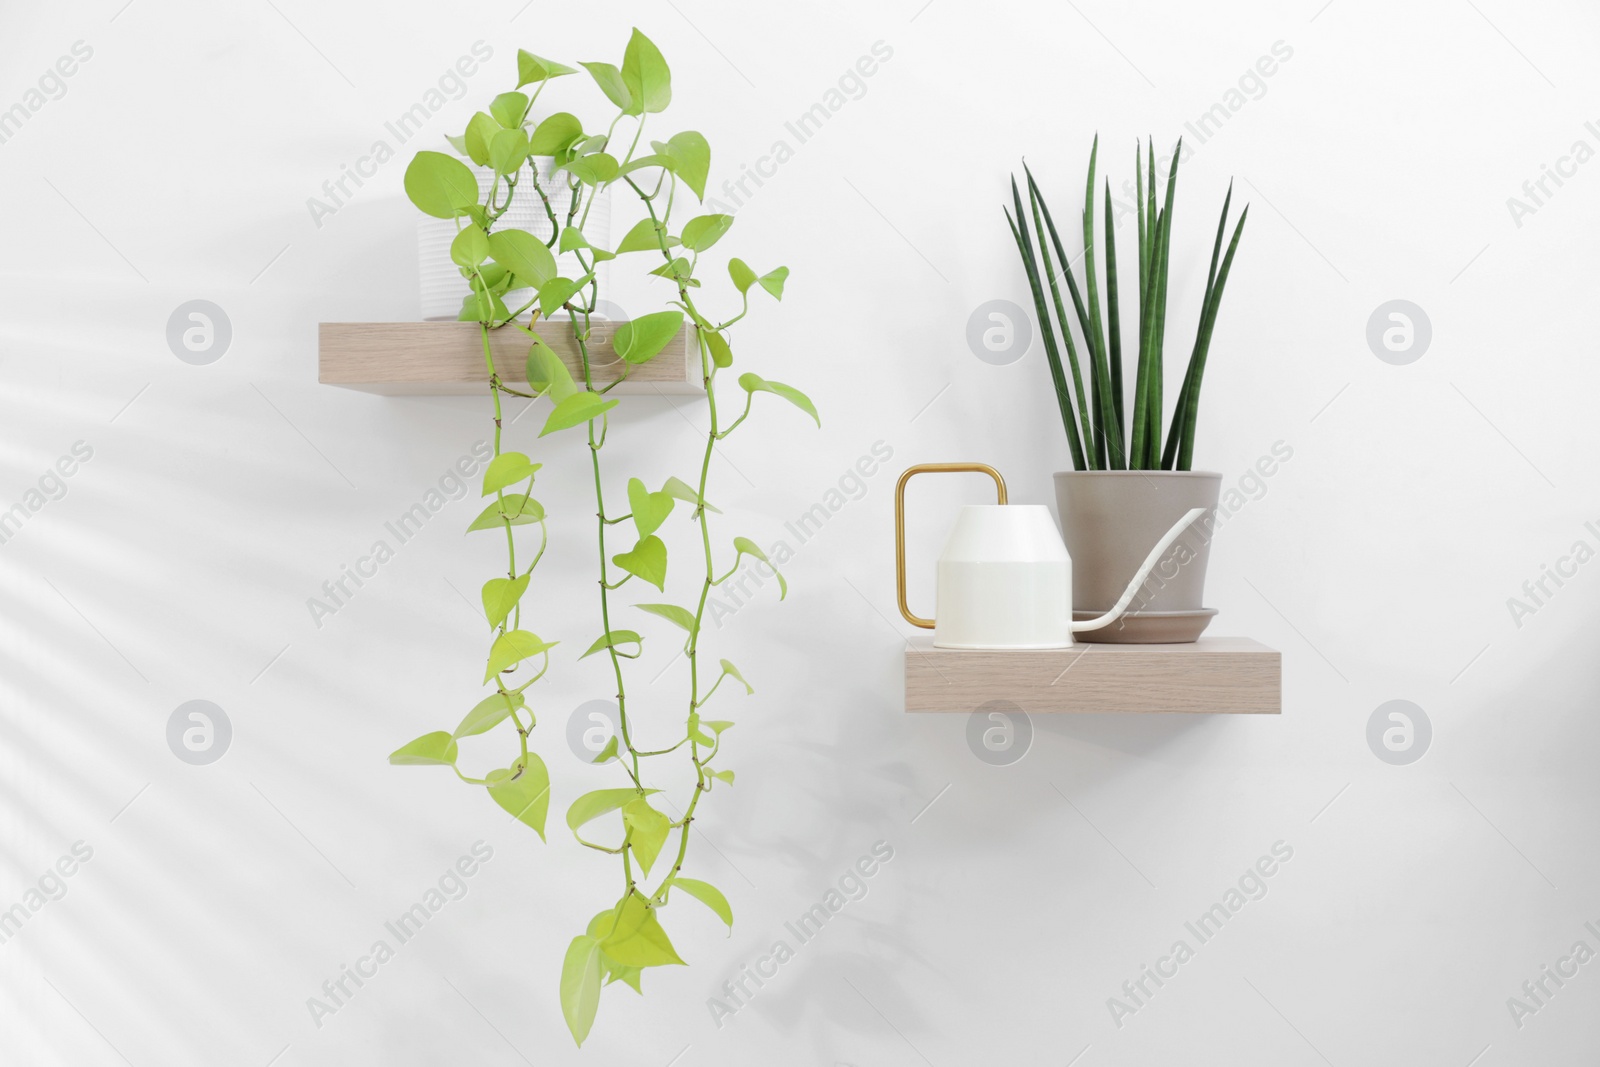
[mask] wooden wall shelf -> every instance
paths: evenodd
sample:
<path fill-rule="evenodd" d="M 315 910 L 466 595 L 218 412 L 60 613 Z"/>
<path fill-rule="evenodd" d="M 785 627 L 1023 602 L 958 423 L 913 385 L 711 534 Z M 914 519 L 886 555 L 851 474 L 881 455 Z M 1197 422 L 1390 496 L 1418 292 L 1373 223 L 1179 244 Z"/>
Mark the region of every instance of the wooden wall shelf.
<path fill-rule="evenodd" d="M 930 636 L 913 637 L 905 653 L 905 711 L 970 713 L 990 701 L 1007 700 L 1029 713 L 1130 713 L 1281 714 L 1281 653 L 1246 637 L 1204 637 L 1191 644 L 1081 644 L 1058 650 L 951 650 L 934 648 Z"/>
<path fill-rule="evenodd" d="M 323 323 L 319 325 L 319 382 L 386 395 L 475 395 L 487 389 L 487 376 L 477 324 L 468 322 L 396 322 L 388 323 Z M 647 363 L 635 367 L 615 392 L 686 394 L 702 392 L 698 358 L 691 360 L 687 327 L 661 353 Z M 496 367 L 507 385 L 526 385 L 525 364 L 529 343 L 525 335 L 508 327 L 490 333 Z M 595 320 L 590 348 L 596 384 L 610 384 L 624 365 L 612 346 L 614 331 L 622 322 Z M 577 345 L 565 320 L 537 323 L 537 334 L 561 357 L 581 385 L 582 373 Z"/>

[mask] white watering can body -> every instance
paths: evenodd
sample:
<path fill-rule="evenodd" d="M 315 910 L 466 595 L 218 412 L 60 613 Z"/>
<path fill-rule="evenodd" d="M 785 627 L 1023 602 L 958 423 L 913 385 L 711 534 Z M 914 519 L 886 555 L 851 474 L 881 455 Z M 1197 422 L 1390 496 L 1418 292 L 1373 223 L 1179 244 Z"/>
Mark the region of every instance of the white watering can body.
<path fill-rule="evenodd" d="M 915 625 L 934 629 L 935 647 L 962 649 L 1052 649 L 1072 646 L 1074 632 L 1100 628 L 1119 620 L 1157 563 L 1186 528 L 1205 514 L 1205 508 L 1190 509 L 1154 546 L 1117 603 L 1101 617 L 1077 622 L 1072 621 L 1072 562 L 1056 525 L 1045 505 L 1008 505 L 1003 478 L 993 468 L 978 464 L 929 464 L 908 468 L 897 486 L 897 574 L 902 615 Z M 935 620 L 921 619 L 910 612 L 905 601 L 903 488 L 911 476 L 919 472 L 984 472 L 995 479 L 999 504 L 964 506 L 937 563 Z"/>

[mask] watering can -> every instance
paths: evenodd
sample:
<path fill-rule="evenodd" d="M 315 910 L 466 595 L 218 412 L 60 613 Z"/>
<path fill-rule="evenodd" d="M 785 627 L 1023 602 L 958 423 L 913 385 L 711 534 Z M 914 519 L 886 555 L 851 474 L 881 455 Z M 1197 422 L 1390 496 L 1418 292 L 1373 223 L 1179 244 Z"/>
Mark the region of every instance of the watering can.
<path fill-rule="evenodd" d="M 1046 505 L 1008 505 L 1004 478 L 993 467 L 975 462 L 913 465 L 902 474 L 896 487 L 896 563 L 899 609 L 909 623 L 933 631 L 935 647 L 961 649 L 1050 649 L 1071 647 L 1075 632 L 1102 628 L 1120 619 L 1140 588 L 1177 538 L 1207 511 L 1203 508 L 1191 508 L 1154 546 L 1115 605 L 1101 617 L 1076 622 L 1071 618 L 1072 562 Z M 984 473 L 993 478 L 997 491 L 997 504 L 963 506 L 937 564 L 936 619 L 923 619 L 908 610 L 904 542 L 904 494 L 907 483 L 917 473 Z"/>

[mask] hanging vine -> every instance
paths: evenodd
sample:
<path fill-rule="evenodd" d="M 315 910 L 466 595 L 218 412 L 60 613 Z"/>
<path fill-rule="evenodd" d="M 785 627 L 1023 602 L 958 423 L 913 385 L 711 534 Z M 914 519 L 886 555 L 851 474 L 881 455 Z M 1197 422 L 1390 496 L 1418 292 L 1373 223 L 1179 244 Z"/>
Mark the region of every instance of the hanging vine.
<path fill-rule="evenodd" d="M 720 321 L 700 307 L 700 260 L 734 224 L 729 214 L 696 214 L 675 230 L 674 210 L 687 191 L 702 201 L 712 153 L 701 134 L 687 130 L 640 148 L 647 121 L 671 103 L 670 70 L 655 44 L 635 29 L 619 66 L 601 62 L 580 63 L 616 110 L 603 133 L 587 133 L 576 115 L 558 111 L 534 123 L 529 116 L 546 85 L 577 70 L 522 50 L 516 91 L 501 94 L 451 143 L 473 163 L 494 173 L 481 203 L 477 176 L 459 157 L 420 151 L 406 171 L 406 190 L 419 210 L 458 222 L 451 254 L 468 285 L 461 318 L 479 323 L 494 412 L 494 456 L 484 476 L 483 494 L 496 497 L 468 530 L 501 530 L 506 540 L 507 572 L 486 581 L 481 597 L 492 634 L 484 682 L 495 686 L 451 731 L 426 734 L 393 753 L 393 764 L 445 764 L 544 837 L 550 789 L 547 767 L 528 743 L 536 721 L 526 692 L 548 671 L 553 643 L 522 627 L 522 603 L 548 543 L 545 509 L 530 494 L 539 465 L 523 452 L 501 450 L 503 394 L 551 401 L 540 437 L 584 426 L 596 506 L 597 585 L 602 632 L 580 657 L 606 655 L 618 705 L 618 730 L 593 762 L 621 767 L 627 784 L 580 795 L 568 806 L 566 822 L 580 845 L 620 859 L 622 894 L 571 940 L 560 971 L 560 1000 L 567 1025 L 580 1045 L 591 1030 L 603 985 L 621 981 L 640 991 L 643 970 L 682 962 L 659 918 L 678 890 L 705 905 L 731 927 L 732 907 L 715 885 L 685 875 L 692 826 L 703 797 L 736 776 L 718 762 L 731 721 L 703 718 L 702 711 L 727 680 L 753 692 L 733 663 L 721 658 L 713 680 L 702 658 L 702 625 L 711 589 L 733 577 L 749 557 L 776 573 L 782 598 L 786 581 L 752 539 L 734 536 L 718 551 L 706 495 L 714 450 L 750 416 L 756 393 L 772 393 L 821 422 L 804 393 L 748 372 L 738 378 L 745 404 L 738 417 L 724 426 L 718 404 L 718 376 L 735 362 L 732 328 L 749 314 L 752 289 L 781 300 L 788 271 L 782 266 L 761 275 L 735 257 L 726 268 L 739 307 Z M 704 389 L 708 428 L 694 479 L 669 478 L 655 491 L 635 476 L 622 483 L 627 510 L 612 515 L 604 457 L 612 413 L 621 401 L 606 395 L 685 334 Z M 632 253 L 654 254 L 661 264 L 648 272 L 675 290 L 664 308 L 618 326 L 610 346 L 621 363 L 598 363 L 594 325 L 599 299 L 597 265 Z M 645 635 L 613 624 L 625 606 L 645 622 L 676 628 L 687 675 L 680 719 L 629 703 L 628 664 L 642 655 Z M 663 526 L 682 503 L 698 536 L 691 608 L 665 601 L 618 603 L 619 592 L 635 580 L 666 596 L 669 554 Z M 459 738 L 489 731 L 509 719 L 516 727 L 520 752 L 509 766 L 470 778 L 457 767 Z M 593 245 L 582 232 L 597 195 L 630 192 L 644 213 L 613 251 Z M 491 330 L 518 330 L 529 339 L 525 391 L 507 383 L 495 364 Z M 651 785 L 650 760 L 686 753 L 695 782 L 681 805 Z M 496 225 L 517 195 L 531 189 L 549 226 L 547 237 Z M 563 318 L 578 356 L 570 369 L 536 328 L 542 318 L 545 332 Z M 539 546 L 525 568 L 518 569 L 518 526 L 539 526 Z M 521 289 L 535 294 L 513 312 L 504 300 Z M 614 552 L 626 528 L 632 526 L 632 547 Z M 536 662 L 539 670 L 518 684 L 514 676 Z M 592 828 L 613 815 L 609 832 Z M 603 384 L 601 370 L 621 367 Z"/>

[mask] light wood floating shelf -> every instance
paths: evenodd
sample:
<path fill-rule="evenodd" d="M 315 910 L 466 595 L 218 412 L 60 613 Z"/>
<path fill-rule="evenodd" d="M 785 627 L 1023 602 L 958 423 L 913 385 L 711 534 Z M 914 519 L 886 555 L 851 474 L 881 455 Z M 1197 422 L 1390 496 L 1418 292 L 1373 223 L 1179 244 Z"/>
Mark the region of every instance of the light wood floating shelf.
<path fill-rule="evenodd" d="M 1281 653 L 1246 637 L 1204 637 L 1190 644 L 1081 644 L 1057 650 L 957 650 L 933 648 L 931 636 L 914 637 L 905 653 L 905 711 L 970 713 L 990 701 L 1007 700 L 1029 713 L 1126 713 L 1281 714 Z"/>
<path fill-rule="evenodd" d="M 387 323 L 319 323 L 319 382 L 386 395 L 475 395 L 487 389 L 487 376 L 478 325 L 470 322 L 395 322 Z M 614 392 L 684 394 L 701 392 L 698 359 L 691 362 L 687 327 L 664 350 L 646 364 L 633 367 L 626 380 Z M 509 327 L 491 331 L 491 347 L 501 379 L 513 387 L 526 386 L 525 363 L 530 342 L 526 335 Z M 593 320 L 590 348 L 595 384 L 602 385 L 615 381 L 625 365 L 615 352 L 612 339 L 620 321 Z M 581 385 L 583 378 L 578 347 L 565 320 L 536 323 L 536 333 L 558 354 Z"/>

